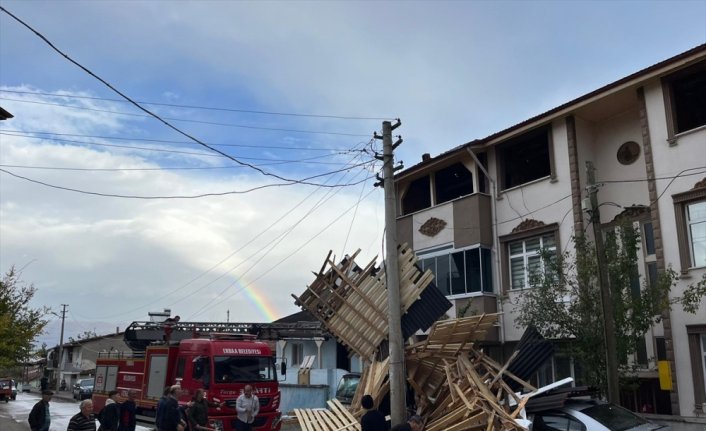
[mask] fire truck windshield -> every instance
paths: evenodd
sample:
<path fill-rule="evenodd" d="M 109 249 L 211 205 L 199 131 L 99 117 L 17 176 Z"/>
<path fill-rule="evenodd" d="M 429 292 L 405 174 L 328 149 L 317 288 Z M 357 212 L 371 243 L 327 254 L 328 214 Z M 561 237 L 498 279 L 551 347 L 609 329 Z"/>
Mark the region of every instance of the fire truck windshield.
<path fill-rule="evenodd" d="M 277 377 L 273 359 L 269 357 L 219 356 L 214 357 L 215 372 L 214 377 L 215 383 L 240 382 L 275 381 Z"/>

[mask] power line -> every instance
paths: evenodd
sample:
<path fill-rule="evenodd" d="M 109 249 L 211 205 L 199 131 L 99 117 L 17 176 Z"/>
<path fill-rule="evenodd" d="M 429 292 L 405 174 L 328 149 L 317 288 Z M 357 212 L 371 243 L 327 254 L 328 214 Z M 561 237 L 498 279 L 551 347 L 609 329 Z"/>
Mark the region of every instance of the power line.
<path fill-rule="evenodd" d="M 193 195 L 167 195 L 161 196 L 127 195 L 115 194 L 87 191 L 68 187 L 60 186 L 37 180 L 22 176 L 0 168 L 0 171 L 7 174 L 20 179 L 47 187 L 67 191 L 83 194 L 97 196 L 130 199 L 150 200 L 167 199 L 196 199 L 206 197 L 245 194 L 254 191 L 267 188 L 288 186 L 292 183 L 274 183 L 257 186 L 248 189 L 222 192 L 216 192 Z M 353 183 L 333 186 L 319 185 L 321 187 L 343 187 L 356 185 L 361 183 L 366 180 L 362 180 Z M 305 178 L 304 181 L 314 178 L 335 173 L 342 170 L 348 170 L 352 169 L 348 167 L 340 170 Z M 362 166 L 371 162 L 367 162 L 361 163 L 354 167 Z M 312 185 L 315 183 L 307 183 Z M 367 177 L 372 178 L 373 176 Z"/>
<path fill-rule="evenodd" d="M 250 239 L 244 244 L 214 265 L 205 271 L 193 278 L 188 282 L 175 289 L 171 290 L 166 296 L 170 295 L 184 289 L 209 273 L 259 238 L 273 228 L 310 198 L 322 188 L 317 188 L 295 205 L 287 210 L 283 212 L 281 216 L 262 231 Z M 185 296 L 169 304 L 174 305 L 199 292 L 235 270 L 241 265 L 239 264 L 223 273 L 214 279 L 202 286 L 195 289 Z M 334 190 L 336 191 L 330 196 L 335 195 L 342 188 L 329 188 L 324 196 L 302 217 L 292 226 L 287 230 L 287 233 L 292 231 L 295 226 L 302 222 L 308 217 L 321 205 L 322 201 L 328 195 Z M 114 317 L 137 311 L 163 301 L 164 295 L 154 301 L 144 304 L 139 307 L 111 316 L 101 316 L 104 318 Z M 266 244 L 253 254 L 244 260 L 241 264 L 266 248 L 280 237 L 286 234 L 282 234 Z M 340 182 L 344 181 L 349 171 L 342 172 L 339 181 Z M 358 155 L 350 160 L 351 168 L 360 155 Z M 332 177 L 326 180 L 328 182 Z"/>
<path fill-rule="evenodd" d="M 292 113 L 272 111 L 266 111 L 250 110 L 231 108 L 213 107 L 194 105 L 173 104 L 144 101 L 137 101 L 137 103 L 148 105 L 193 109 L 256 114 L 282 116 L 306 117 L 351 120 L 387 120 L 390 118 L 380 117 L 346 116 L 338 115 L 316 114 L 296 113 Z M 19 94 L 48 96 L 53 97 L 70 98 L 107 101 L 122 103 L 130 103 L 124 100 L 118 99 L 74 95 L 24 91 L 0 89 L 0 92 Z"/>
<path fill-rule="evenodd" d="M 168 153 L 194 155 L 204 157 L 220 157 L 219 155 L 206 152 L 194 152 L 151 147 L 142 147 L 126 145 L 110 144 L 101 143 L 86 141 L 81 141 L 57 138 L 47 138 L 35 136 L 27 136 L 1 132 L 0 130 L 0 135 L 19 137 L 30 139 L 43 139 L 58 142 L 62 142 L 107 147 L 138 150 L 145 151 L 164 152 Z M 341 165 L 345 165 L 345 163 L 337 162 L 314 162 L 310 161 L 330 157 L 346 154 L 346 152 L 332 153 L 300 159 L 278 159 L 266 158 L 244 157 L 238 157 L 242 160 L 261 161 L 268 161 L 276 163 L 268 163 L 266 165 L 292 163 L 309 163 L 318 164 Z M 266 164 L 258 164 L 259 167 Z"/>
<path fill-rule="evenodd" d="M 15 99 L 0 97 L 0 100 L 12 101 L 16 102 L 51 106 L 105 113 L 143 118 L 156 118 L 183 135 L 191 137 L 164 120 L 200 124 L 213 125 L 218 126 L 273 131 L 313 134 L 359 137 L 365 137 L 369 134 L 358 134 L 343 132 L 333 132 L 269 127 L 217 122 L 159 116 L 143 108 L 141 109 L 150 115 L 115 111 L 110 110 L 47 102 Z M 201 142 L 193 138 L 197 142 Z"/>
<path fill-rule="evenodd" d="M 247 162 L 243 162 L 219 150 L 208 145 L 191 135 L 178 128 L 151 111 L 145 108 L 123 93 L 106 81 L 76 61 L 59 49 L 43 35 L 2 6 L 0 6 L 0 9 L 36 35 L 46 43 L 54 50 L 72 63 L 93 77 L 136 107 L 178 133 L 219 154 L 237 163 L 249 167 L 265 176 L 270 176 L 289 183 L 288 185 L 295 184 L 320 185 L 304 180 L 290 179 L 264 170 Z"/>
<path fill-rule="evenodd" d="M 193 145 L 194 141 L 182 141 L 155 139 L 110 136 L 60 133 L 40 131 L 27 131 L 7 129 L 0 128 L 0 132 L 8 132 L 18 134 L 14 136 L 22 136 L 33 137 L 30 135 L 45 135 L 60 136 L 79 137 L 101 139 L 139 142 L 166 143 L 171 144 L 182 144 Z M 235 147 L 265 149 L 292 150 L 319 151 L 351 151 L 341 148 L 319 147 L 275 146 L 267 145 L 228 144 L 223 144 L 209 143 L 209 145 L 220 147 Z"/>

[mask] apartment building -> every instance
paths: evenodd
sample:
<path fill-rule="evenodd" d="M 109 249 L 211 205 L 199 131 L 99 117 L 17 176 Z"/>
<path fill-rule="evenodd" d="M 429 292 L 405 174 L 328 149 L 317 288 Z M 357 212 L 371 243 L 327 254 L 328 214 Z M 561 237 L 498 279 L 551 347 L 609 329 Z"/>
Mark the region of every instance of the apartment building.
<path fill-rule="evenodd" d="M 434 271 L 437 285 L 452 302 L 457 313 L 470 307 L 474 313 L 503 312 L 501 323 L 485 347 L 494 355 L 504 358 L 525 330 L 516 324 L 516 312 L 508 305 L 522 289 L 529 288 L 529 270 L 539 262 L 538 249 L 567 250 L 576 231 L 594 235 L 584 210 L 588 196 L 586 162 L 592 162 L 599 187 L 600 224 L 608 229 L 618 217 L 627 217 L 641 232 L 639 275 L 648 281 L 670 266 L 680 277 L 670 296 L 679 297 L 686 286 L 706 277 L 706 45 L 701 45 L 492 135 L 463 144 L 437 156 L 424 155 L 421 162 L 396 174 L 398 242 L 410 244 L 419 256 L 421 265 Z M 662 322 L 646 333 L 644 346 L 632 360 L 640 366 L 640 387 L 633 396 L 647 399 L 657 412 L 691 417 L 706 414 L 706 299 L 695 314 L 685 312 L 678 306 L 664 312 Z M 579 373 L 581 364 L 556 355 L 537 378 L 549 380 Z M 669 361 L 673 389 L 660 389 L 656 360 Z"/>

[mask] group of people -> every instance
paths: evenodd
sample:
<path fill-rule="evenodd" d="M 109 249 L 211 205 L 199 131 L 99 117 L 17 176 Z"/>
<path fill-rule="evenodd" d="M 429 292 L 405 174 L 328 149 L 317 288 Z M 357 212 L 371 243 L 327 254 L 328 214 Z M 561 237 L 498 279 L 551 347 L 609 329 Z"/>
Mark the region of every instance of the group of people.
<path fill-rule="evenodd" d="M 119 403 L 119 392 L 114 390 L 109 392 L 105 405 L 96 418 L 93 413 L 93 403 L 91 399 L 82 400 L 79 406 L 80 411 L 69 420 L 67 431 L 96 431 L 96 419 L 99 419 L 98 431 L 136 431 L 136 406 L 135 399 L 137 394 L 135 390 L 129 390 L 127 399 Z M 42 390 L 42 399 L 33 406 L 28 418 L 31 431 L 48 431 L 51 423 L 50 407 L 49 403 L 53 395 L 52 390 Z"/>
<path fill-rule="evenodd" d="M 364 395 L 361 400 L 361 406 L 367 411 L 361 418 L 361 431 L 423 431 L 424 427 L 423 419 L 419 415 L 414 415 L 409 418 L 408 421 L 390 428 L 389 425 L 384 416 L 379 410 L 375 409 L 373 397 L 369 395 Z"/>
<path fill-rule="evenodd" d="M 191 401 L 184 406 L 180 406 L 178 400 L 181 394 L 181 386 L 176 385 L 166 388 L 163 396 L 158 402 L 155 420 L 157 431 L 214 431 L 209 425 L 208 412 L 209 407 L 221 407 L 220 403 L 206 400 L 204 389 L 197 389 Z M 252 385 L 245 385 L 242 394 L 236 399 L 236 431 L 251 431 L 253 423 L 259 411 L 260 404 L 257 396 L 253 394 Z"/>

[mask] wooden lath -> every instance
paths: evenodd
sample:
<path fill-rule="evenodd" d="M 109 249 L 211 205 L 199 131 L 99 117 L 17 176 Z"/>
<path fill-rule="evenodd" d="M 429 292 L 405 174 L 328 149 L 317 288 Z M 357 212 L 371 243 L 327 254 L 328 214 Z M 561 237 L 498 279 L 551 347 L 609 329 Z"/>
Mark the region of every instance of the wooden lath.
<path fill-rule="evenodd" d="M 355 258 L 360 253 L 358 249 L 354 255 L 337 264 L 332 260 L 330 251 L 316 278 L 301 296 L 292 295 L 298 305 L 307 310 L 325 325 L 326 329 L 351 351 L 359 355 L 362 359 L 372 361 L 377 349 L 388 336 L 389 330 L 387 319 L 388 313 L 387 294 L 384 269 L 375 268 L 375 259 L 361 269 L 355 262 Z M 404 314 L 430 284 L 434 275 L 429 271 L 422 273 L 416 265 L 417 257 L 405 243 L 399 250 L 401 312 Z"/>

